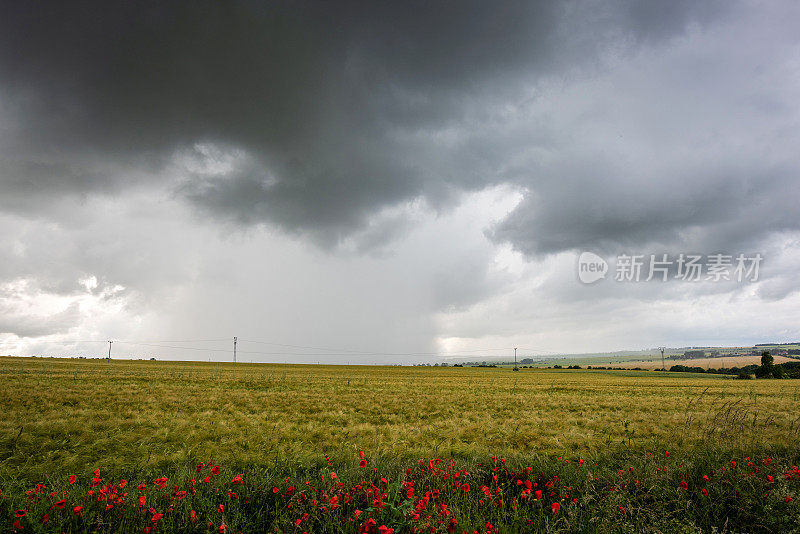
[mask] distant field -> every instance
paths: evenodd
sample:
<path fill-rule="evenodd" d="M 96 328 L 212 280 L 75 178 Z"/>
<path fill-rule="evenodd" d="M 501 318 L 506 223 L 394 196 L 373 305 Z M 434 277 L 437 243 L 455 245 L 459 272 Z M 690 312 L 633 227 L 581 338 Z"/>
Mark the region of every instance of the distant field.
<path fill-rule="evenodd" d="M 671 359 L 665 359 L 664 364 L 667 369 L 674 365 L 683 365 L 693 367 L 701 367 L 705 369 L 714 368 L 722 368 L 741 367 L 753 364 L 760 365 L 761 361 L 761 356 L 753 355 L 755 356 L 729 356 L 714 358 L 688 359 L 673 360 Z M 623 363 L 606 364 L 605 366 L 619 368 L 626 368 L 639 367 L 643 369 L 659 369 L 663 366 L 660 357 L 659 359 L 650 361 L 630 361 Z M 788 362 L 799 361 L 782 356 L 774 356 L 774 363 L 777 364 Z"/>
<path fill-rule="evenodd" d="M 0 358 L 0 375 L 6 388 L 0 396 L 0 475 L 38 476 L 50 472 L 77 471 L 112 464 L 115 468 L 186 464 L 212 456 L 228 463 L 261 463 L 277 457 L 299 462 L 335 451 L 350 455 L 362 449 L 375 456 L 412 458 L 438 455 L 471 458 L 489 455 L 574 454 L 601 450 L 631 437 L 633 445 L 667 444 L 671 447 L 689 447 L 722 437 L 726 444 L 790 446 L 799 438 L 800 381 L 740 381 L 713 376 L 614 371 L 523 370 L 463 368 L 306 366 L 183 362 Z M 627 435 L 623 423 L 629 421 Z"/>

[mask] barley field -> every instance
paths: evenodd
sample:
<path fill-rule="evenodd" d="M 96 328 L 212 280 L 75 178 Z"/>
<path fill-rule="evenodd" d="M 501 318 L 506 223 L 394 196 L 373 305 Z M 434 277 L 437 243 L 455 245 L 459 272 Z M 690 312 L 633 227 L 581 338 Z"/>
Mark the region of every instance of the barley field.
<path fill-rule="evenodd" d="M 799 384 L 792 380 L 733 380 L 726 377 L 643 371 L 412 367 L 357 367 L 23 358 L 0 358 L 0 374 L 6 386 L 0 397 L 0 527 L 15 532 L 214 532 L 472 533 L 525 532 L 797 532 L 800 528 Z"/>
<path fill-rule="evenodd" d="M 54 471 L 91 469 L 113 460 L 115 466 L 154 466 L 190 462 L 210 456 L 242 463 L 258 463 L 277 457 L 302 462 L 304 458 L 365 449 L 378 456 L 411 458 L 437 456 L 464 458 L 525 454 L 565 455 L 586 454 L 622 443 L 635 448 L 661 446 L 688 448 L 719 439 L 729 446 L 789 446 L 800 440 L 800 381 L 739 381 L 717 376 L 646 372 L 567 370 L 410 367 L 363 367 L 23 358 L 1 358 L 0 375 L 7 386 L 0 397 L 0 470 L 33 477 Z"/>

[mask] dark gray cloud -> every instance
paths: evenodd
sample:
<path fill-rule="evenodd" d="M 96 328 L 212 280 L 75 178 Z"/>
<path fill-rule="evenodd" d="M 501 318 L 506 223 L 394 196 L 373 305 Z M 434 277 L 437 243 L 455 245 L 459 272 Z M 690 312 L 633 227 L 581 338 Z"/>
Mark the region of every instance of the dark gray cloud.
<path fill-rule="evenodd" d="M 310 233 L 322 244 L 337 244 L 359 230 L 382 208 L 424 197 L 433 208 L 449 204 L 461 192 L 504 181 L 501 171 L 509 149 L 469 137 L 477 122 L 493 120 L 491 109 L 522 98 L 532 83 L 582 67 L 593 69 L 601 53 L 638 43 L 662 42 L 717 15 L 711 4 L 661 3 L 648 9 L 634 2 L 566 5 L 558 2 L 315 3 L 311 2 L 89 3 L 70 4 L 35 2 L 4 5 L 0 26 L 0 90 L 6 134 L 0 140 L 4 209 L 35 212 L 63 195 L 116 194 L 132 183 L 164 181 L 176 152 L 204 143 L 245 153 L 245 162 L 221 174 L 201 176 L 188 172 L 169 173 L 177 193 L 208 212 L 243 224 L 272 223 L 290 232 Z M 446 143 L 452 133 L 462 141 Z"/>
<path fill-rule="evenodd" d="M 789 320 L 759 320 L 757 303 L 767 301 L 789 317 L 796 302 L 800 183 L 797 55 L 800 8 L 791 3 L 687 2 L 192 2 L 0 3 L 0 282 L 0 290 L 22 288 L 15 295 L 0 295 L 6 340 L 68 332 L 76 339 L 207 337 L 209 331 L 305 344 L 428 352 L 437 346 L 506 346 L 515 339 L 572 343 L 579 331 L 586 346 L 628 347 L 627 329 L 639 328 L 638 341 L 669 334 L 691 340 L 713 339 L 730 300 L 742 303 L 727 336 L 749 323 L 761 336 L 796 332 Z M 764 253 L 763 281 L 752 286 L 602 283 L 588 287 L 576 282 L 573 253 L 585 249 L 612 257 L 620 253 Z M 670 315 L 668 325 L 652 314 L 656 300 Z"/>

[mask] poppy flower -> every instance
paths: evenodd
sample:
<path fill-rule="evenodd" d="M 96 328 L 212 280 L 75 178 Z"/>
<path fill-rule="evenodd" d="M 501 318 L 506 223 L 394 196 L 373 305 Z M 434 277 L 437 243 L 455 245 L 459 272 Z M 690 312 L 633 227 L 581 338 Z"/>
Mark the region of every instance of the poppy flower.
<path fill-rule="evenodd" d="M 81 514 L 83 510 L 83 506 L 78 505 L 80 506 L 75 506 L 73 509 L 73 515 L 81 515 Z"/>
<path fill-rule="evenodd" d="M 139 496 L 138 501 L 139 505 L 143 507 L 144 505 L 145 507 L 146 498 L 143 494 L 142 496 Z"/>
<path fill-rule="evenodd" d="M 331 479 L 336 479 L 337 477 L 336 473 L 335 472 L 331 472 L 330 475 Z"/>
<path fill-rule="evenodd" d="M 707 495 L 708 493 L 706 488 L 703 488 L 701 491 L 701 492 L 703 495 Z"/>
<path fill-rule="evenodd" d="M 770 475 L 767 475 L 767 478 L 768 482 L 773 483 L 774 481 L 774 477 Z"/>
<path fill-rule="evenodd" d="M 46 513 L 42 516 L 41 521 L 42 522 L 40 523 L 45 524 L 49 522 L 49 515 L 50 514 Z"/>
<path fill-rule="evenodd" d="M 219 504 L 218 507 L 218 511 L 219 513 L 223 513 L 224 509 L 224 505 L 223 504 Z"/>
<path fill-rule="evenodd" d="M 785 502 L 788 503 L 792 502 L 793 500 L 794 499 L 790 496 L 786 496 L 784 499 Z"/>
<path fill-rule="evenodd" d="M 19 520 L 15 520 L 15 521 L 12 526 L 13 529 L 21 529 L 23 528 Z"/>
<path fill-rule="evenodd" d="M 216 475 L 220 473 L 221 469 L 219 465 L 215 465 L 212 469 L 212 471 L 211 471 L 213 475 Z"/>
<path fill-rule="evenodd" d="M 361 459 L 359 463 L 359 468 L 364 468 L 367 466 L 367 462 L 365 459 Z"/>
<path fill-rule="evenodd" d="M 537 500 L 541 500 L 543 495 L 541 490 L 536 490 L 535 493 L 535 497 Z"/>
<path fill-rule="evenodd" d="M 558 513 L 560 508 L 560 504 L 557 502 L 553 502 L 551 505 L 552 512 L 554 515 Z"/>
<path fill-rule="evenodd" d="M 152 517 L 151 521 L 154 523 L 155 523 L 160 520 L 163 516 L 165 514 L 159 513 L 155 513 Z"/>
<path fill-rule="evenodd" d="M 684 490 L 688 490 L 688 484 L 684 481 L 682 480 L 680 483 L 680 487 Z"/>
<path fill-rule="evenodd" d="M 19 509 L 21 510 L 16 510 L 14 514 L 15 517 L 18 518 L 24 517 L 27 513 L 27 511 L 25 510 Z"/>
<path fill-rule="evenodd" d="M 223 523 L 223 524 L 220 525 L 219 532 L 222 534 L 224 534 L 227 530 L 227 525 Z"/>
<path fill-rule="evenodd" d="M 468 483 L 467 483 L 462 486 L 462 490 L 466 493 L 470 491 L 470 487 Z"/>
<path fill-rule="evenodd" d="M 60 509 L 61 509 L 65 506 L 66 500 L 64 499 L 61 500 L 54 503 L 54 506 Z"/>
<path fill-rule="evenodd" d="M 77 480 L 77 476 L 75 475 L 69 475 L 68 480 L 69 478 L 69 484 L 74 484 Z"/>

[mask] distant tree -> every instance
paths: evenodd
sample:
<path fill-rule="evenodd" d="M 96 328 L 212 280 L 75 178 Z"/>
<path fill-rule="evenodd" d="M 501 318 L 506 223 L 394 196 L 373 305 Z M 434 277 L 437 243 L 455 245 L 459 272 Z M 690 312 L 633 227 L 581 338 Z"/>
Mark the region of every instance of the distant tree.
<path fill-rule="evenodd" d="M 774 359 L 771 355 L 769 351 L 763 351 L 761 355 L 761 366 L 757 369 L 755 374 L 757 378 L 772 378 L 773 376 L 774 364 L 773 366 Z"/>

